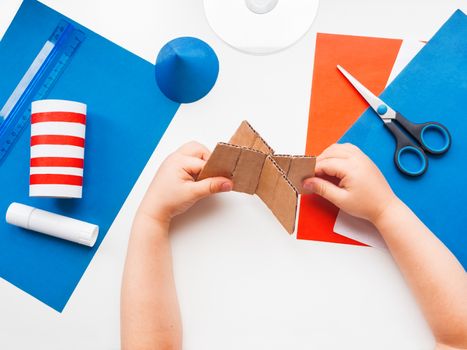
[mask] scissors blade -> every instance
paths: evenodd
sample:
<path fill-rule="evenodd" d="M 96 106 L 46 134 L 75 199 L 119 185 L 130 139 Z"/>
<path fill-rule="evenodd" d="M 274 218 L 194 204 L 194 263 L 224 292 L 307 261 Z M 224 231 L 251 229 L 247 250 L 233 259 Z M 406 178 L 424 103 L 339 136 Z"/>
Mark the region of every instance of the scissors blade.
<path fill-rule="evenodd" d="M 337 67 L 339 70 L 347 79 L 354 87 L 367 102 L 370 106 L 376 113 L 385 123 L 390 121 L 396 118 L 396 112 L 378 97 L 375 95 L 348 72 L 341 66 L 337 64 Z"/>

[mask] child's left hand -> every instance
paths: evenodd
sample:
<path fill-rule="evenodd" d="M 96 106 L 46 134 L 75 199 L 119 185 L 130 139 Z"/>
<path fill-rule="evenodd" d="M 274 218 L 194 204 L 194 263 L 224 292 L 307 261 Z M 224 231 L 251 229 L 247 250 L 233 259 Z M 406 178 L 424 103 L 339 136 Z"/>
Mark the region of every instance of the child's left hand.
<path fill-rule="evenodd" d="M 157 221 L 162 224 L 168 224 L 173 217 L 187 210 L 196 202 L 201 199 L 214 193 L 231 191 L 233 187 L 233 183 L 230 179 L 222 177 L 217 177 L 209 178 L 196 182 L 196 177 L 202 169 L 210 155 L 210 151 L 204 146 L 196 142 L 189 142 L 167 157 L 161 165 L 148 189 L 144 198 L 138 210 L 138 215 L 143 215 Z"/>

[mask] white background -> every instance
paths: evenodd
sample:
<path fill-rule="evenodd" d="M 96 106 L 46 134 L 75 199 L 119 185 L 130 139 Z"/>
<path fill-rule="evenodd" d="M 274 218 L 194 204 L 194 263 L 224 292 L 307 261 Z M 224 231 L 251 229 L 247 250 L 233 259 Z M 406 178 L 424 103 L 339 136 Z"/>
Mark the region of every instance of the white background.
<path fill-rule="evenodd" d="M 202 0 L 47 0 L 46 4 L 153 63 L 160 47 L 168 40 L 181 35 L 197 36 L 210 43 L 219 56 L 221 67 L 218 82 L 210 94 L 199 102 L 181 107 L 62 314 L 58 313 L 0 279 L 0 349 L 119 349 L 119 295 L 121 275 L 132 216 L 149 182 L 162 159 L 180 144 L 194 138 L 212 148 L 217 141 L 226 141 L 242 119 L 248 119 L 279 152 L 302 154 L 305 146 L 315 35 L 317 31 L 324 32 L 402 38 L 428 39 L 457 7 L 467 11 L 467 1 L 427 0 L 322 0 L 312 30 L 294 46 L 280 53 L 268 56 L 251 56 L 236 51 L 221 41 L 210 29 L 204 15 Z M 258 198 L 236 193 L 220 195 L 204 201 L 174 223 L 172 238 L 176 279 L 183 316 L 185 349 L 213 350 L 224 349 L 433 349 L 433 339 L 414 300 L 390 256 L 386 253 L 375 249 L 295 240 L 289 237 Z M 0 5 L 0 37 L 20 4 L 15 0 L 1 0 Z"/>

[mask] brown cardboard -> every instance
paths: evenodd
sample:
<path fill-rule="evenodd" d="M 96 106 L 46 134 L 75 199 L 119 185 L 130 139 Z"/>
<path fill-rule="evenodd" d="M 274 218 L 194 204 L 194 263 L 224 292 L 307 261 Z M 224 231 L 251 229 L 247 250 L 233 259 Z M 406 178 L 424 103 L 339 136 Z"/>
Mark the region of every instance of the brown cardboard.
<path fill-rule="evenodd" d="M 243 121 L 230 140 L 229 143 L 232 144 L 252 149 L 262 152 L 266 154 L 273 154 L 274 152 L 273 150 L 264 140 L 253 128 L 247 121 Z"/>
<path fill-rule="evenodd" d="M 243 121 L 228 143 L 218 143 L 215 148 L 205 166 L 198 176 L 198 180 L 215 176 L 222 176 L 232 179 L 234 185 L 233 190 L 250 194 L 257 194 L 269 208 L 290 235 L 294 230 L 298 199 L 298 193 L 305 193 L 302 184 L 303 179 L 314 176 L 315 157 L 305 156 L 275 155 L 273 150 L 259 134 L 251 126 L 247 121 Z"/>
<path fill-rule="evenodd" d="M 265 162 L 256 193 L 270 209 L 289 234 L 292 234 L 294 230 L 297 206 L 298 198 L 298 194 L 296 190 L 279 167 L 269 155 Z"/>
<path fill-rule="evenodd" d="M 199 175 L 197 180 L 215 176 L 222 176 L 232 179 L 234 185 L 233 190 L 250 194 L 255 194 L 256 189 L 258 184 L 264 162 L 267 154 L 247 148 L 225 143 L 218 143 L 212 153 L 210 158 Z"/>
<path fill-rule="evenodd" d="M 316 161 L 316 157 L 302 156 L 276 155 L 271 156 L 285 173 L 287 177 L 297 190 L 301 194 L 306 194 L 307 192 L 303 187 L 302 183 L 304 179 L 309 177 L 314 176 L 314 172 Z"/>

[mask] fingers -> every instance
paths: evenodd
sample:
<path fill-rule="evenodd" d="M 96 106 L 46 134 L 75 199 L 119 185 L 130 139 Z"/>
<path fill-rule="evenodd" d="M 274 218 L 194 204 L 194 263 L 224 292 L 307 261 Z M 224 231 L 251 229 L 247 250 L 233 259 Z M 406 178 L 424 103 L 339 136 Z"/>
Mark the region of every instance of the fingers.
<path fill-rule="evenodd" d="M 348 143 L 342 144 L 334 144 L 325 149 L 318 157 L 318 160 L 322 160 L 330 158 L 338 158 L 345 159 L 350 158 L 354 156 L 358 153 L 361 153 L 360 149 L 356 146 L 352 144 Z"/>
<path fill-rule="evenodd" d="M 323 151 L 321 155 L 318 155 L 315 170 L 315 175 L 318 176 L 326 175 L 336 177 L 341 179 L 347 175 L 351 169 L 351 159 L 357 157 L 361 152 L 358 147 L 348 143 L 343 144 L 333 144 Z"/>
<path fill-rule="evenodd" d="M 233 182 L 229 179 L 222 177 L 213 177 L 211 178 L 207 178 L 203 180 L 197 182 L 193 182 L 191 186 L 192 186 L 194 192 L 198 200 L 199 199 L 216 193 L 223 192 L 230 192 L 233 188 Z"/>
<path fill-rule="evenodd" d="M 192 177 L 195 178 L 199 174 L 206 163 L 206 161 L 202 159 L 196 157 L 190 156 L 186 156 L 182 155 L 180 160 L 183 170 L 187 173 Z"/>
<path fill-rule="evenodd" d="M 326 180 L 319 178 L 316 177 L 305 180 L 304 184 L 304 188 L 311 191 L 316 194 L 324 198 L 334 204 L 334 205 L 339 206 L 345 200 L 346 190 L 339 187 Z"/>
<path fill-rule="evenodd" d="M 349 160 L 340 158 L 328 158 L 321 160 L 317 160 L 315 171 L 315 175 L 319 176 L 326 175 L 339 178 L 340 179 L 344 178 L 348 174 L 350 170 L 350 164 Z"/>
<path fill-rule="evenodd" d="M 197 142 L 193 141 L 191 141 L 181 146 L 176 152 L 184 155 L 189 156 L 196 157 L 200 159 L 207 160 L 209 157 L 211 152 L 203 145 Z"/>

